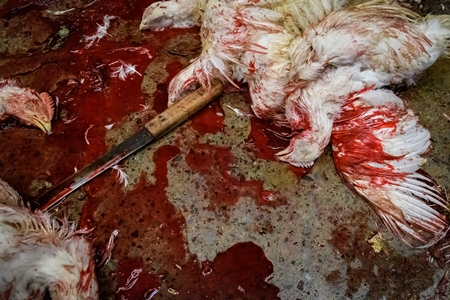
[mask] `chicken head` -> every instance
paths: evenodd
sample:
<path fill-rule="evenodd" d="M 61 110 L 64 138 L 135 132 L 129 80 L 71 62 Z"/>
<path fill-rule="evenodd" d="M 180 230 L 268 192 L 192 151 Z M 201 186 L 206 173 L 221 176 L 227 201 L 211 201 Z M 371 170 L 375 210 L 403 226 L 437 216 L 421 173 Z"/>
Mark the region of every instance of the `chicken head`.
<path fill-rule="evenodd" d="M 191 27 L 195 25 L 200 25 L 200 24 L 195 15 L 195 0 L 182 1 L 178 1 L 162 1 L 153 3 L 145 9 L 140 26 L 140 30 L 153 29 L 153 30 L 162 29 L 167 27 L 184 28 Z"/>
<path fill-rule="evenodd" d="M 313 132 L 309 130 L 305 130 L 300 133 L 296 134 L 291 140 L 289 146 L 285 149 L 275 154 L 276 158 L 281 161 L 285 162 L 297 167 L 307 168 L 312 166 L 315 160 L 320 156 L 323 151 L 324 147 L 328 144 L 329 138 L 321 139 L 326 141 L 325 145 L 321 145 L 320 141 L 321 140 L 317 138 L 318 134 L 313 134 Z"/>
<path fill-rule="evenodd" d="M 20 87 L 18 83 L 14 80 L 0 80 L 0 120 L 6 119 L 7 117 L 12 116 L 18 119 L 22 124 L 35 126 L 48 134 L 51 133 L 51 123 L 54 113 L 54 104 L 50 95 L 46 92 L 38 94 L 34 89 Z"/>

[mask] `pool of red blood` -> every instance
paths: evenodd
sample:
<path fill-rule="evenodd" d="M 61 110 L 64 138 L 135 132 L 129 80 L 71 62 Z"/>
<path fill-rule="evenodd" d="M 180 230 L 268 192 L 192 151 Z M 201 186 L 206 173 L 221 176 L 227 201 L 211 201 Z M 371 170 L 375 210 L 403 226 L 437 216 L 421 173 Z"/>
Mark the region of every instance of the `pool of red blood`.
<path fill-rule="evenodd" d="M 259 205 L 275 207 L 286 204 L 286 199 L 278 196 L 275 192 L 264 190 L 262 180 L 248 180 L 242 175 L 233 175 L 230 170 L 231 166 L 234 162 L 234 158 L 229 147 L 216 146 L 205 144 L 194 144 L 185 158 L 188 165 L 192 170 L 201 174 L 206 181 L 204 189 L 206 190 L 204 197 L 209 199 L 212 202 L 208 208 L 213 210 L 234 205 L 241 197 L 250 196 Z"/>
<path fill-rule="evenodd" d="M 167 108 L 168 100 L 168 88 L 169 84 L 173 77 L 181 71 L 185 67 L 180 61 L 175 61 L 167 64 L 165 68 L 168 74 L 167 78 L 166 78 L 165 82 L 157 84 L 157 90 L 153 94 L 154 102 L 153 106 L 153 110 L 158 114 L 163 112 Z"/>
<path fill-rule="evenodd" d="M 278 126 L 272 122 L 253 117 L 251 119 L 251 131 L 249 136 L 247 139 L 248 146 L 247 148 L 254 153 L 255 157 L 265 160 L 270 160 L 275 161 L 276 159 L 275 154 L 289 146 L 291 130 L 285 127 Z M 301 178 L 308 172 L 310 168 L 300 168 L 289 165 L 289 169 L 299 178 Z"/>
<path fill-rule="evenodd" d="M 279 289 L 265 280 L 273 273 L 273 265 L 265 256 L 262 248 L 250 242 L 237 244 L 217 255 L 213 261 L 200 262 L 196 256 L 188 251 L 186 238 L 183 233 L 186 223 L 183 214 L 168 199 L 165 190 L 168 186 L 167 169 L 173 158 L 181 154 L 176 146 L 166 145 L 157 149 L 154 154 L 155 170 L 154 175 L 156 179 L 154 185 L 148 182 L 144 173 L 133 190 L 125 193 L 110 172 L 94 180 L 85 188 L 89 198 L 83 210 L 81 227 L 96 225 L 93 234 L 97 239 L 96 243 L 100 249 L 106 244 L 110 234 L 115 228 L 119 230 L 118 241 L 112 253 L 113 259 L 119 260 L 118 269 L 111 276 L 117 279 L 116 299 L 142 299 L 157 290 L 167 298 L 171 292 L 181 299 L 215 299 L 219 296 L 223 299 L 276 299 Z M 139 251 L 143 254 L 141 258 L 128 253 Z"/>
<path fill-rule="evenodd" d="M 221 131 L 224 127 L 223 123 L 225 116 L 224 112 L 222 108 L 218 99 L 216 99 L 208 105 L 208 109 L 201 110 L 196 116 L 196 117 L 192 119 L 191 125 L 199 134 L 204 135 L 207 133 L 216 134 Z"/>
<path fill-rule="evenodd" d="M 148 182 L 144 173 L 131 191 L 125 192 L 116 181 L 114 172 L 108 172 L 83 186 L 88 196 L 83 209 L 80 227 L 94 227 L 93 236 L 99 253 L 104 248 L 113 230 L 119 229 L 118 241 L 112 254 L 118 265 L 109 282 L 117 281 L 117 288 L 113 291 L 108 289 L 111 285 L 100 287 L 101 298 L 112 297 L 119 299 L 139 299 L 150 295 L 157 290 L 168 298 L 168 289 L 180 299 L 214 299 L 218 297 L 232 299 L 276 299 L 279 289 L 265 280 L 273 271 L 272 263 L 266 258 L 262 248 L 252 243 L 239 243 L 219 254 L 212 261 L 200 262 L 196 256 L 188 251 L 184 234 L 186 225 L 183 215 L 167 198 L 165 190 L 167 186 L 167 166 L 175 156 L 182 155 L 193 172 L 197 172 L 206 178 L 205 192 L 211 201 L 210 209 L 225 210 L 243 196 L 251 197 L 259 205 L 271 207 L 285 204 L 285 200 L 272 191 L 263 190 L 263 181 L 246 179 L 243 175 L 231 171 L 234 158 L 229 148 L 195 143 L 189 153 L 181 153 L 176 146 L 163 146 L 154 153 L 156 184 Z M 105 143 L 106 125 L 121 126 L 129 113 L 142 110 L 148 96 L 141 91 L 141 75 L 133 74 L 124 80 L 111 76 L 120 61 L 137 66 L 136 71 L 142 74 L 157 52 L 171 39 L 185 33 L 196 33 L 198 29 L 175 29 L 152 33 L 152 40 L 143 38 L 140 42 L 119 41 L 106 37 L 88 49 L 82 35 L 92 35 L 106 13 L 120 18 L 111 22 L 112 30 L 120 21 L 138 21 L 145 7 L 156 1 L 119 0 L 111 2 L 99 1 L 59 19 L 44 19 L 57 31 L 63 23 L 71 29 L 71 34 L 61 48 L 19 57 L 11 55 L 7 58 L 16 68 L 0 70 L 0 77 L 16 77 L 39 91 L 50 91 L 53 97 L 58 100 L 57 117 L 53 122 L 52 134 L 46 136 L 37 129 L 16 125 L 0 133 L 0 177 L 8 182 L 22 194 L 26 200 L 32 200 L 34 192 L 27 189 L 34 180 L 47 181 L 56 184 L 95 159 L 108 149 Z M 222 131 L 224 115 L 220 102 L 216 100 L 194 117 L 189 126 L 202 135 Z M 256 158 L 273 159 L 270 154 L 287 142 L 273 134 L 271 130 L 253 123 L 250 139 Z M 45 18 L 41 11 L 57 1 L 37 1 L 31 4 L 27 1 L 15 0 L 7 3 L 0 12 L 0 16 L 7 18 L 24 15 L 34 18 Z M 166 81 L 158 85 L 154 97 L 155 106 L 148 112 L 155 115 L 167 107 L 167 86 L 173 76 L 184 66 L 176 62 L 165 67 L 169 74 Z"/>
<path fill-rule="evenodd" d="M 86 43 L 82 41 L 82 36 L 94 34 L 98 23 L 102 24 L 103 15 L 109 13 L 113 14 L 112 8 L 116 8 L 116 15 L 133 16 L 137 18 L 142 12 L 143 7 L 134 13 L 128 1 L 118 1 L 111 5 L 97 4 L 62 22 L 67 25 L 69 20 L 72 32 L 62 48 L 30 56 L 9 58 L 14 64 L 17 60 L 17 69 L 24 69 L 27 64 L 43 66 L 28 75 L 18 74 L 20 79 L 39 91 L 50 91 L 54 99 L 59 102 L 57 108 L 59 115 L 52 123 L 52 134 L 45 136 L 35 129 L 11 128 L 2 132 L 2 151 L 0 176 L 11 183 L 28 200 L 29 191 L 25 189 L 35 179 L 46 180 L 56 183 L 70 175 L 76 170 L 81 168 L 106 151 L 105 141 L 106 125 L 120 126 L 121 120 L 129 113 L 141 110 L 147 96 L 140 91 L 141 77 L 136 73 L 123 80 L 113 76 L 114 68 L 119 67 L 121 62 L 136 65 L 136 71 L 142 74 L 156 52 L 158 43 L 148 41 L 138 45 L 128 42 L 115 43 L 105 38 L 89 48 L 85 49 Z M 34 18 L 45 18 L 38 12 L 50 1 L 28 5 L 22 1 L 9 1 L 5 7 L 15 7 L 16 13 L 30 14 Z M 11 69 L 1 71 L 0 77 L 9 77 Z M 52 23 L 56 33 L 60 25 L 57 21 L 45 21 Z M 3 10 L 3 16 L 8 14 Z"/>

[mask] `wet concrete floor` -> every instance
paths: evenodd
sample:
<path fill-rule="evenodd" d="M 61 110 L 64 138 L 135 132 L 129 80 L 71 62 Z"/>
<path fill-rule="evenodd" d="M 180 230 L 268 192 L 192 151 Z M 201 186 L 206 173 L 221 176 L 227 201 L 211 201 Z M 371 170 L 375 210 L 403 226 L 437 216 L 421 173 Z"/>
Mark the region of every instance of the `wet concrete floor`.
<path fill-rule="evenodd" d="M 311 169 L 294 168 L 276 161 L 272 155 L 288 143 L 279 133 L 280 129 L 258 120 L 251 113 L 248 94 L 245 88 L 241 91 L 228 91 L 190 120 L 163 138 L 119 164 L 129 176 L 129 186 L 118 183 L 115 170 L 109 170 L 69 196 L 54 213 L 59 216 L 66 215 L 83 227 L 94 228 L 92 238 L 99 258 L 114 230 L 118 230 L 117 242 L 108 263 L 97 268 L 101 299 L 430 299 L 446 299 L 446 286 L 438 286 L 446 270 L 429 259 L 428 251 L 410 249 L 389 233 L 369 205 L 346 188 L 336 174 L 329 147 Z M 143 10 L 154 1 L 123 0 L 111 1 L 72 0 L 0 0 L 0 78 L 13 77 L 39 92 L 48 91 L 58 102 L 52 133 L 47 136 L 36 129 L 23 126 L 11 119 L 0 124 L 0 177 L 8 182 L 30 201 L 47 189 L 75 172 L 127 137 L 141 129 L 145 123 L 167 107 L 167 83 L 199 53 L 201 47 L 197 28 L 142 32 L 138 29 Z M 441 59 L 425 73 L 416 86 L 400 93 L 431 133 L 433 143 L 424 168 L 441 184 L 448 187 L 450 176 L 450 71 L 448 59 Z M 411 1 L 415 8 L 424 13 L 441 9 L 448 13 L 449 3 L 432 1 L 422 6 L 416 1 Z M 104 22 L 104 15 L 113 16 L 105 37 L 89 46 L 89 39 Z M 122 80 L 117 73 L 121 64 L 131 64 L 137 70 Z"/>

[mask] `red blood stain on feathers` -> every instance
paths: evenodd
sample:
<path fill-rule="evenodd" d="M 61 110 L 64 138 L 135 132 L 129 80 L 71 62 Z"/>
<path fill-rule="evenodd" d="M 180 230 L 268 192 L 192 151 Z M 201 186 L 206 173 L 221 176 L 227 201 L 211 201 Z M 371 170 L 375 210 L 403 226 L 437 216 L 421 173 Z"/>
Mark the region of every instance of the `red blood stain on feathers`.
<path fill-rule="evenodd" d="M 254 154 L 256 158 L 267 160 L 276 161 L 275 154 L 289 146 L 291 132 L 288 128 L 277 126 L 271 122 L 256 118 L 251 118 L 251 131 L 247 139 L 248 147 Z M 307 173 L 309 169 L 295 167 L 290 165 L 289 168 L 299 179 Z"/>
<path fill-rule="evenodd" d="M 367 114 L 373 107 L 356 106 L 354 101 L 345 106 L 340 117 L 336 122 L 337 125 L 333 130 L 332 136 L 333 146 L 342 151 L 346 155 L 334 155 L 334 161 L 336 166 L 343 172 L 350 174 L 359 174 L 367 176 L 372 179 L 372 184 L 377 184 L 381 186 L 385 184 L 383 175 L 380 168 L 374 167 L 366 163 L 367 157 L 371 157 L 373 162 L 382 163 L 400 158 L 384 152 L 382 142 L 372 133 L 378 130 L 385 130 L 392 129 L 394 131 L 399 119 L 399 112 L 394 108 L 386 107 L 378 109 L 375 114 L 369 116 L 374 119 L 382 118 L 385 122 L 371 122 L 366 118 L 360 117 Z M 384 169 L 385 175 L 392 176 L 392 168 L 387 165 Z M 354 120 L 345 125 L 340 125 L 341 121 Z M 403 175 L 397 172 L 396 177 L 399 178 Z M 372 124 L 379 124 L 376 127 Z M 352 134 L 348 133 L 350 129 Z M 359 145 L 357 148 L 353 145 Z"/>

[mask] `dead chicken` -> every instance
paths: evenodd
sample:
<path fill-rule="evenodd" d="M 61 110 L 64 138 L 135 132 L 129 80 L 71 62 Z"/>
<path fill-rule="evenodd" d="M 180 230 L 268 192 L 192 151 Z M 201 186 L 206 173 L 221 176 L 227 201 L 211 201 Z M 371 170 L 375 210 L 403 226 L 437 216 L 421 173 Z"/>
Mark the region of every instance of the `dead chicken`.
<path fill-rule="evenodd" d="M 291 45 L 291 82 L 295 82 L 298 86 L 286 100 L 286 118 L 295 134 L 292 138 L 289 147 L 276 154 L 279 160 L 301 167 L 310 167 L 321 154 L 328 143 L 334 118 L 339 115 L 339 105 L 335 106 L 335 113 L 328 113 L 327 109 L 321 109 L 317 102 L 331 106 L 330 102 L 342 102 L 341 96 L 345 94 L 350 87 L 346 87 L 342 77 L 336 83 L 325 79 L 323 89 L 317 86 L 324 76 L 324 72 L 330 68 L 345 66 L 351 66 L 358 69 L 352 74 L 347 74 L 348 79 L 355 75 L 368 86 L 381 87 L 402 84 L 410 85 L 414 83 L 420 73 L 429 67 L 442 55 L 447 51 L 450 44 L 450 16 L 430 16 L 420 18 L 407 9 L 394 5 L 376 4 L 373 1 L 330 13 L 323 21 L 306 30 L 304 34 L 295 39 Z M 299 123 L 298 119 L 305 121 Z"/>
<path fill-rule="evenodd" d="M 176 0 L 152 3 L 144 12 L 140 29 L 160 29 L 166 27 L 183 27 L 197 25 L 201 25 L 202 54 L 172 80 L 169 86 L 169 105 L 181 99 L 183 93 L 196 87 L 200 84 L 207 88 L 214 79 L 233 84 L 235 80 L 246 82 L 248 74 L 254 75 L 255 66 L 242 64 L 241 57 L 244 52 L 264 55 L 272 51 L 264 46 L 264 42 L 260 40 L 265 34 L 292 33 L 299 32 L 312 21 L 318 20 L 331 11 L 342 7 L 346 1 L 342 0 L 324 0 L 320 1 L 312 0 L 271 0 L 253 1 L 243 0 L 235 1 Z M 273 115 L 259 99 L 255 99 L 254 103 L 255 111 L 263 117 L 265 113 Z M 256 90 L 259 86 L 259 81 L 256 74 L 249 83 Z M 284 99 L 284 95 L 272 95 L 273 105 L 278 105 L 279 98 Z M 272 70 L 266 73 L 273 73 L 280 66 L 275 62 Z M 258 74 L 266 74 L 261 64 Z M 268 43 L 283 50 L 281 46 L 274 45 L 275 41 Z M 282 37 L 284 43 L 292 37 Z"/>
<path fill-rule="evenodd" d="M 225 46 L 236 51 L 228 61 L 227 76 L 248 83 L 252 99 L 252 108 L 258 116 L 282 123 L 287 121 L 296 135 L 287 149 L 277 154 L 279 159 L 297 166 L 311 166 L 329 142 L 333 131 L 332 143 L 334 147 L 336 167 L 344 181 L 372 204 L 390 230 L 412 246 L 426 247 L 435 243 L 444 236 L 448 229 L 446 199 L 433 179 L 419 169 L 423 161 L 420 157 L 429 147 L 429 132 L 417 123 L 417 119 L 394 94 L 379 88 L 385 86 L 404 83 L 410 84 L 446 50 L 449 35 L 448 16 L 420 18 L 409 10 L 377 0 L 340 9 L 322 1 L 316 3 L 328 8 L 320 17 L 310 17 L 304 13 L 307 26 L 301 29 L 301 22 L 294 23 L 294 29 L 283 23 L 283 19 L 273 7 L 258 6 L 266 10 L 255 10 L 243 17 L 242 9 L 278 1 L 259 1 L 255 4 L 242 0 L 240 5 L 228 8 L 227 14 L 215 14 L 215 19 L 232 15 L 241 20 L 225 34 L 246 33 L 235 40 L 220 40 L 224 32 L 220 26 L 217 34 L 204 17 L 201 30 L 206 25 L 208 35 L 202 36 L 203 50 L 215 56 Z M 176 101 L 181 93 L 192 84 L 203 83 L 198 76 L 199 69 L 208 81 L 221 77 L 196 62 L 197 70 L 193 72 L 192 65 L 176 76 L 170 85 L 178 88 L 168 90 L 172 101 Z M 370 106 L 373 120 L 365 118 L 359 107 L 354 109 L 354 122 L 366 123 L 349 131 L 345 129 L 354 123 L 341 116 L 341 111 L 348 108 L 349 103 L 359 103 L 363 98 L 366 108 Z M 377 158 L 368 153 L 368 149 L 373 146 L 370 137 L 384 145 Z M 334 119 L 339 119 L 339 124 L 333 132 Z M 352 136 L 353 130 L 358 135 L 357 144 Z M 373 173 L 367 173 L 365 168 L 373 169 Z M 211 41 L 215 42 L 216 48 L 211 48 Z M 361 142 L 361 150 L 354 146 Z M 297 4 L 302 1 L 284 1 Z M 353 144 L 345 143 L 353 138 Z M 357 158 L 351 164 L 349 158 Z M 336 36 L 327 33 L 334 31 Z M 394 141 L 402 144 L 392 145 Z"/>
<path fill-rule="evenodd" d="M 92 254 L 91 244 L 83 235 L 90 231 L 82 230 L 76 230 L 73 224 L 69 224 L 67 220 L 59 220 L 52 217 L 47 213 L 39 212 L 33 212 L 26 208 L 21 198 L 14 189 L 5 182 L 0 179 L 0 298 L 14 300 L 43 299 L 47 292 L 53 300 L 91 300 L 98 299 L 97 290 L 97 285 Z"/>
<path fill-rule="evenodd" d="M 31 88 L 27 88 L 21 87 L 17 81 L 12 79 L 0 79 L 0 121 L 5 119 L 11 116 L 18 119 L 22 124 L 35 126 L 43 131 L 47 134 L 51 134 L 51 123 L 54 113 L 54 104 L 50 95 L 45 92 L 39 94 Z"/>

